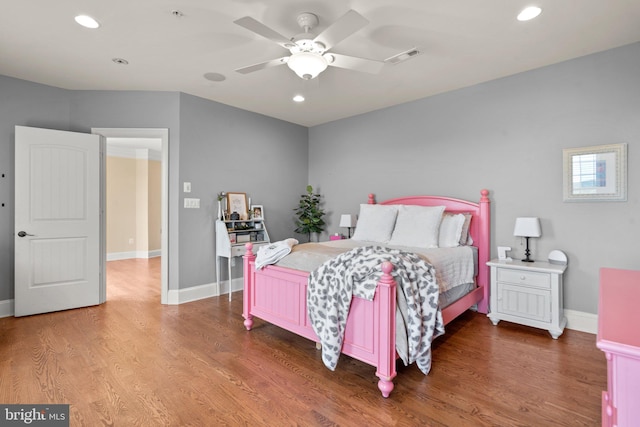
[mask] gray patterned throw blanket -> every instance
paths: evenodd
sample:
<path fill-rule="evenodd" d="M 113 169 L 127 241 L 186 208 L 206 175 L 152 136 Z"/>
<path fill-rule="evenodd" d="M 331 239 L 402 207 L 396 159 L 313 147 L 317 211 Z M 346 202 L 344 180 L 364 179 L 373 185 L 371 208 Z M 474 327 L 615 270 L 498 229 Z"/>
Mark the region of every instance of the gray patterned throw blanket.
<path fill-rule="evenodd" d="M 392 274 L 397 284 L 396 338 L 396 351 L 406 365 L 415 362 L 424 374 L 428 374 L 431 367 L 431 340 L 444 333 L 444 325 L 441 312 L 438 306 L 439 289 L 435 279 L 435 269 L 416 254 L 379 246 L 364 246 L 348 251 L 325 263 L 311 273 L 308 282 L 307 301 L 309 317 L 322 345 L 322 356 L 324 364 L 331 370 L 335 369 L 341 351 L 350 304 L 353 296 L 373 300 L 378 281 L 382 274 L 380 264 L 386 260 L 395 264 Z"/>

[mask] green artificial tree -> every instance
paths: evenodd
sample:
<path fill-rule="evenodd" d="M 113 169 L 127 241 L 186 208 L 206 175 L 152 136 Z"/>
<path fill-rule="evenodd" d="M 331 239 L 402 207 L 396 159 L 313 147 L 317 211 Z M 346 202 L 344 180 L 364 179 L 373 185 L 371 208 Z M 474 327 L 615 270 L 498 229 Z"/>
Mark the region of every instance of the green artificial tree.
<path fill-rule="evenodd" d="M 324 210 L 320 208 L 321 200 L 321 195 L 313 192 L 313 187 L 309 184 L 306 188 L 307 194 L 301 195 L 298 207 L 294 209 L 297 217 L 295 222 L 296 226 L 295 233 L 307 234 L 309 242 L 311 239 L 311 233 L 321 233 L 324 229 L 325 223 L 323 219 L 325 212 Z"/>

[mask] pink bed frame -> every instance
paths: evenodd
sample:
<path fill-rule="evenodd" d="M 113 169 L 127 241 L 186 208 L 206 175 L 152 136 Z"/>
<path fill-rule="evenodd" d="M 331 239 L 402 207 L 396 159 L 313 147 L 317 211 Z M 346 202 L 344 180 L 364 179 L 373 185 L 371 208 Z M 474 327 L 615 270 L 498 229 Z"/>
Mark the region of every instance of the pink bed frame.
<path fill-rule="evenodd" d="M 376 367 L 376 375 L 379 379 L 378 387 L 384 397 L 388 397 L 394 387 L 393 380 L 396 376 L 395 322 L 396 300 L 396 283 L 390 273 L 394 266 L 389 262 L 382 262 L 381 267 L 383 272 L 373 301 L 353 297 L 347 322 L 342 353 Z M 254 316 L 319 343 L 307 314 L 307 288 L 308 272 L 271 265 L 256 271 L 252 243 L 247 243 L 244 257 L 244 280 L 243 313 L 245 327 L 251 331 Z M 490 204 L 487 190 L 482 190 L 479 203 L 438 196 L 417 196 L 392 199 L 379 203 L 384 205 L 397 204 L 428 206 L 445 206 L 447 212 L 460 213 L 471 213 L 470 234 L 478 251 L 478 274 L 476 278 L 477 288 L 441 311 L 446 324 L 477 303 L 478 312 L 487 313 L 489 298 L 489 269 L 486 264 L 490 257 Z M 375 204 L 374 195 L 370 193 L 368 203 Z"/>

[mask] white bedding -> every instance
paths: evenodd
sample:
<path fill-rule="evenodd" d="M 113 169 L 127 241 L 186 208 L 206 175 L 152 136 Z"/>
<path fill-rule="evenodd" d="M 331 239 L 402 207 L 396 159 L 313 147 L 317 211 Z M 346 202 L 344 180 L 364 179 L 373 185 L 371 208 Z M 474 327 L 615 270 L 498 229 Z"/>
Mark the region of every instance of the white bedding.
<path fill-rule="evenodd" d="M 474 248 L 469 246 L 461 246 L 449 248 L 435 248 L 431 249 L 388 245 L 383 245 L 390 248 L 399 249 L 406 252 L 413 252 L 418 254 L 435 268 L 437 281 L 441 293 L 463 284 L 473 283 L 475 274 L 475 256 Z M 342 253 L 358 247 L 380 245 L 380 243 L 344 239 L 318 243 L 309 243 L 296 245 L 289 255 L 279 261 L 278 266 L 311 272 L 330 259 L 335 257 Z"/>

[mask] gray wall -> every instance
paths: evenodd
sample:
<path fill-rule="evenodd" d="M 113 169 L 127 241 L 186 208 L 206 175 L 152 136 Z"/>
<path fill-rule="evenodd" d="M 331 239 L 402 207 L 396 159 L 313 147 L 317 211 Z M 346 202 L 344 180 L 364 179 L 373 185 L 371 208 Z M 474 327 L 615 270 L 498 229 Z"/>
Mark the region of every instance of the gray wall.
<path fill-rule="evenodd" d="M 524 249 L 520 239 L 512 236 L 516 216 L 537 216 L 541 218 L 542 238 L 531 240 L 532 253 L 538 259 L 544 259 L 553 248 L 565 251 L 569 258 L 569 267 L 565 276 L 565 308 L 596 314 L 599 267 L 640 269 L 637 244 L 640 233 L 640 177 L 637 169 L 640 163 L 640 43 L 631 45 L 436 96 L 311 128 L 309 134 L 309 179 L 324 195 L 330 212 L 328 233 L 344 232 L 337 227 L 340 213 L 357 213 L 359 202 L 366 202 L 367 193 L 375 193 L 379 200 L 404 195 L 425 194 L 444 195 L 478 201 L 481 188 L 489 189 L 492 206 L 492 251 L 495 257 L 497 245 L 513 247 L 512 256 L 522 257 Z M 628 142 L 628 202 L 562 203 L 562 148 Z"/>
<path fill-rule="evenodd" d="M 15 126 L 18 125 L 68 130 L 69 125 L 70 95 L 69 91 L 15 79 L 0 75 L 0 301 L 13 299 L 14 263 L 14 182 Z"/>
<path fill-rule="evenodd" d="M 21 125 L 89 133 L 93 127 L 116 128 L 169 128 L 169 223 L 171 230 L 169 246 L 169 288 L 176 289 L 215 282 L 214 236 L 211 222 L 215 214 L 213 201 L 218 191 L 243 191 L 249 193 L 254 203 L 264 205 L 270 232 L 275 240 L 289 237 L 294 227 L 291 212 L 307 182 L 308 162 L 307 128 L 187 95 L 169 92 L 103 91 L 68 91 L 0 75 L 0 206 L 0 247 L 0 301 L 13 299 L 14 193 L 14 126 Z M 188 196 L 201 198 L 201 209 L 183 209 L 183 181 L 191 181 L 193 192 Z"/>
<path fill-rule="evenodd" d="M 291 236 L 293 228 L 292 211 L 297 202 L 297 196 L 306 186 L 308 167 L 308 132 L 307 128 L 188 95 L 181 94 L 180 123 L 181 127 L 180 184 L 185 181 L 191 182 L 193 192 L 180 194 L 180 205 L 183 206 L 183 196 L 200 198 L 201 209 L 180 209 L 180 288 L 213 282 L 215 268 L 214 233 L 214 223 L 217 212 L 217 193 L 222 191 L 245 192 L 251 199 L 251 203 L 264 205 L 266 224 L 272 240 L 280 240 Z M 237 262 L 233 277 L 241 275 L 241 263 Z M 227 277 L 226 267 L 223 261 L 223 279 Z"/>

